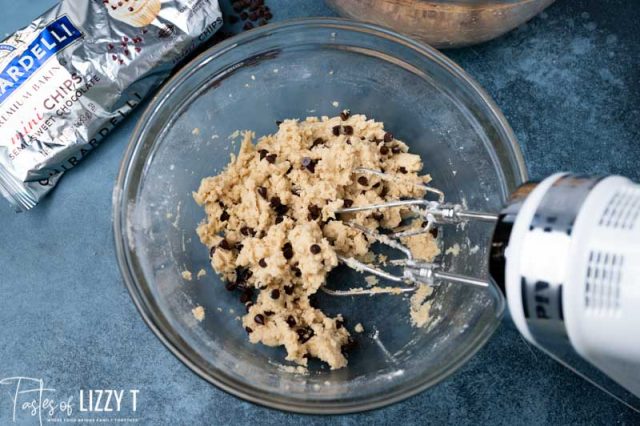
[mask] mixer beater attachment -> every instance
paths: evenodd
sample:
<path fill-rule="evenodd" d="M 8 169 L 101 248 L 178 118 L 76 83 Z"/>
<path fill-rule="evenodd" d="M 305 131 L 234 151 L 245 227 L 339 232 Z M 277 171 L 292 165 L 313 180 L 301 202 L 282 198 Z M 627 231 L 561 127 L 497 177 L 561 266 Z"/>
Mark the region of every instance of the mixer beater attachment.
<path fill-rule="evenodd" d="M 492 223 L 497 221 L 499 215 L 463 209 L 463 205 L 445 203 L 443 191 L 426 185 L 411 183 L 438 197 L 437 201 L 421 199 L 400 200 L 377 204 L 339 209 L 336 213 L 343 214 L 394 208 L 408 208 L 426 224 L 419 229 L 383 234 L 350 221 L 344 223 L 357 229 L 378 242 L 404 254 L 404 258 L 389 261 L 391 265 L 401 268 L 401 273 L 395 274 L 373 265 L 362 262 L 352 257 L 338 256 L 339 260 L 347 266 L 361 273 L 368 273 L 395 283 L 408 285 L 404 287 L 388 287 L 356 288 L 348 290 L 333 290 L 325 287 L 321 289 L 326 293 L 333 296 L 344 296 L 405 293 L 413 292 L 422 284 L 435 285 L 443 281 L 454 283 L 485 287 L 489 285 L 487 281 L 467 276 L 444 271 L 441 265 L 414 259 L 410 250 L 401 242 L 401 238 L 422 234 L 432 231 L 433 227 L 438 225 L 457 224 L 473 221 L 488 222 Z M 373 169 L 359 168 L 354 172 L 374 175 L 384 180 L 400 180 L 402 179 Z"/>

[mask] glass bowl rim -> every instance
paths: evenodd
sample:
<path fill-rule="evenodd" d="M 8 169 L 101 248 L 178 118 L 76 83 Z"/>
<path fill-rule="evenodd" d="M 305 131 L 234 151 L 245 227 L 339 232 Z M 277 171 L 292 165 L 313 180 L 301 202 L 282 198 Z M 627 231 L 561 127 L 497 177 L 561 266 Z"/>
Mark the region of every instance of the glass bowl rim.
<path fill-rule="evenodd" d="M 317 401 L 293 400 L 277 395 L 270 395 L 250 387 L 245 383 L 206 371 L 191 360 L 188 346 L 182 349 L 170 341 L 165 330 L 157 323 L 154 313 L 147 307 L 145 298 L 138 283 L 138 279 L 131 267 L 127 225 L 128 207 L 127 190 L 130 184 L 130 172 L 135 161 L 142 141 L 146 139 L 149 124 L 156 113 L 182 82 L 196 70 L 223 55 L 229 50 L 276 31 L 301 30 L 317 27 L 334 28 L 360 32 L 383 38 L 410 48 L 449 71 L 452 77 L 471 89 L 476 99 L 484 104 L 488 114 L 492 115 L 507 141 L 506 147 L 519 184 L 527 180 L 526 165 L 515 135 L 499 108 L 479 84 L 459 66 L 443 54 L 430 46 L 388 29 L 371 24 L 340 18 L 300 18 L 280 22 L 244 32 L 216 44 L 198 55 L 180 68 L 172 77 L 168 79 L 152 98 L 135 126 L 122 159 L 113 192 L 113 228 L 117 262 L 126 287 L 138 311 L 147 325 L 170 352 L 191 370 L 210 383 L 230 394 L 247 401 L 271 408 L 306 414 L 343 414 L 359 412 L 380 408 L 401 401 L 441 382 L 459 369 L 488 341 L 499 324 L 499 319 L 462 352 L 446 371 L 433 378 L 424 378 L 409 386 L 396 389 L 390 394 L 354 401 L 327 400 Z"/>

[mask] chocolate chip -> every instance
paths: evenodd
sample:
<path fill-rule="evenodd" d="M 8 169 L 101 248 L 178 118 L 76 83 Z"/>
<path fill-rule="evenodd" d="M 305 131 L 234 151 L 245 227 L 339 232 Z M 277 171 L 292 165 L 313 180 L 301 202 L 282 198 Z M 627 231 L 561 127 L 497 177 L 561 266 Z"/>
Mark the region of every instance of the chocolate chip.
<path fill-rule="evenodd" d="M 249 327 L 245 327 L 246 332 L 250 334 L 251 333 L 254 331 Z"/>
<path fill-rule="evenodd" d="M 380 221 L 384 218 L 384 215 L 380 212 L 376 212 L 372 214 L 372 216 L 375 220 Z"/>
<path fill-rule="evenodd" d="M 248 18 L 248 13 L 244 11 L 240 13 L 240 18 L 243 20 L 247 20 Z"/>
<path fill-rule="evenodd" d="M 237 251 L 241 251 L 243 247 L 243 244 L 239 242 L 235 244 L 234 247 Z"/>
<path fill-rule="evenodd" d="M 231 250 L 232 247 L 231 246 L 229 242 L 225 239 L 224 239 L 219 243 L 219 247 L 222 249 L 227 250 Z"/>
<path fill-rule="evenodd" d="M 343 201 L 343 205 L 345 208 L 349 208 L 353 206 L 353 200 L 349 199 L 344 199 Z"/>
<path fill-rule="evenodd" d="M 346 141 L 346 144 L 351 145 L 352 143 L 351 144 L 351 140 L 349 137 Z"/>
<path fill-rule="evenodd" d="M 262 149 L 258 151 L 260 160 L 264 159 L 268 154 L 268 151 L 266 149 Z"/>
<path fill-rule="evenodd" d="M 215 252 L 216 248 L 217 247 L 213 246 L 210 248 L 209 255 L 210 257 L 214 257 L 213 256 Z"/>
<path fill-rule="evenodd" d="M 309 296 L 309 305 L 314 308 L 319 308 L 317 295 L 313 294 Z"/>
<path fill-rule="evenodd" d="M 253 274 L 253 272 L 249 270 L 250 269 L 243 267 L 239 266 L 235 268 L 236 276 L 236 283 L 239 284 L 246 282 Z"/>
<path fill-rule="evenodd" d="M 315 334 L 312 328 L 308 327 L 304 327 L 297 330 L 298 338 L 299 342 L 303 343 L 303 344 L 310 340 Z"/>
<path fill-rule="evenodd" d="M 284 216 L 277 216 L 275 220 L 275 224 L 279 224 L 284 221 Z"/>
<path fill-rule="evenodd" d="M 267 198 L 267 189 L 264 187 L 261 186 L 257 188 L 257 191 L 260 196 L 266 200 Z"/>
<path fill-rule="evenodd" d="M 272 311 L 266 311 L 263 313 L 267 316 L 273 316 L 275 313 Z"/>
<path fill-rule="evenodd" d="M 285 292 L 285 294 L 290 295 L 292 295 L 294 291 L 294 287 L 291 285 L 285 285 L 283 288 Z"/>
<path fill-rule="evenodd" d="M 223 211 L 221 215 L 220 216 L 220 221 L 227 221 L 230 217 L 230 216 L 227 211 Z"/>
<path fill-rule="evenodd" d="M 341 329 L 344 325 L 344 321 L 338 319 L 338 320 L 335 321 L 336 329 Z"/>
<path fill-rule="evenodd" d="M 407 174 L 408 172 L 406 168 L 404 167 L 399 167 L 398 171 L 403 174 Z"/>
<path fill-rule="evenodd" d="M 277 154 L 271 154 L 266 156 L 266 160 L 271 164 L 274 164 L 276 162 Z"/>
<path fill-rule="evenodd" d="M 254 321 L 257 323 L 261 325 L 264 325 L 265 321 L 265 319 L 263 315 L 261 314 L 257 314 L 256 316 L 255 314 Z"/>
<path fill-rule="evenodd" d="M 383 141 L 386 142 L 390 142 L 394 139 L 393 135 L 389 132 L 387 132 L 384 134 Z"/>
<path fill-rule="evenodd" d="M 363 186 L 367 186 L 368 184 L 368 179 L 364 176 L 360 176 L 357 180 L 358 183 Z"/>
<path fill-rule="evenodd" d="M 381 184 L 382 183 L 378 182 L 373 185 L 372 184 L 372 188 L 378 188 Z"/>
<path fill-rule="evenodd" d="M 438 228 L 431 228 L 429 231 L 430 234 L 435 238 L 439 237 L 438 236 Z"/>
<path fill-rule="evenodd" d="M 323 145 L 326 143 L 324 139 L 320 138 L 316 138 L 313 142 L 311 146 L 311 149 L 315 148 L 316 146 Z"/>
<path fill-rule="evenodd" d="M 270 202 L 271 207 L 275 209 L 279 207 L 281 205 L 281 201 L 279 197 L 275 196 L 273 197 L 271 197 Z"/>
<path fill-rule="evenodd" d="M 280 291 L 277 289 L 273 289 L 271 292 L 271 298 L 274 299 L 278 299 L 280 296 Z"/>
<path fill-rule="evenodd" d="M 235 282 L 227 282 L 225 285 L 226 290 L 229 291 L 234 291 L 238 286 L 239 285 Z"/>
<path fill-rule="evenodd" d="M 339 124 L 338 126 L 334 126 L 332 129 L 332 132 L 334 136 L 338 136 L 340 135 L 340 131 L 341 127 Z"/>
<path fill-rule="evenodd" d="M 250 301 L 252 296 L 252 293 L 246 291 L 242 293 L 240 297 L 240 302 L 244 304 Z"/>
<path fill-rule="evenodd" d="M 303 157 L 301 161 L 301 165 L 312 173 L 316 172 L 315 171 L 315 167 L 318 161 L 319 160 L 313 160 L 309 157 Z"/>
<path fill-rule="evenodd" d="M 397 154 L 401 152 L 401 148 L 398 146 L 393 146 L 391 149 L 391 150 L 393 154 Z"/>
<path fill-rule="evenodd" d="M 343 126 L 343 130 L 346 135 L 353 135 L 354 131 L 353 127 L 348 125 L 347 126 Z"/>
<path fill-rule="evenodd" d="M 321 213 L 321 209 L 318 206 L 314 205 L 310 205 L 308 208 L 309 212 L 309 216 L 308 216 L 310 220 L 316 220 L 320 217 Z"/>
<path fill-rule="evenodd" d="M 275 122 L 278 127 L 284 122 L 282 121 L 278 120 Z"/>
<path fill-rule="evenodd" d="M 310 246 L 310 252 L 313 254 L 318 254 L 321 252 L 321 248 L 318 244 L 314 244 Z"/>
<path fill-rule="evenodd" d="M 292 258 L 293 258 L 294 252 L 293 254 L 293 249 L 291 243 L 288 242 L 284 244 L 282 249 L 283 253 L 283 256 L 288 260 Z"/>
<path fill-rule="evenodd" d="M 387 155 L 389 152 L 389 148 L 387 146 L 383 145 L 380 149 L 380 153 L 383 155 Z"/>
<path fill-rule="evenodd" d="M 286 319 L 286 323 L 292 328 L 296 326 L 296 320 L 291 315 Z"/>
<path fill-rule="evenodd" d="M 388 188 L 385 186 L 383 186 L 381 191 L 380 192 L 380 197 L 384 198 L 388 193 Z"/>
<path fill-rule="evenodd" d="M 245 236 L 254 236 L 255 234 L 255 230 L 247 226 L 243 226 L 240 230 L 241 234 Z"/>
<path fill-rule="evenodd" d="M 298 267 L 294 266 L 290 268 L 292 269 L 291 270 L 294 274 L 294 276 L 299 277 L 303 276 L 301 271 Z"/>
<path fill-rule="evenodd" d="M 298 188 L 293 187 L 291 191 L 293 195 L 297 196 L 299 197 L 301 193 L 301 190 Z"/>
<path fill-rule="evenodd" d="M 252 21 L 256 21 L 258 18 L 258 13 L 257 13 L 254 11 L 249 14 L 249 19 Z"/>
<path fill-rule="evenodd" d="M 249 313 L 250 309 L 254 304 L 253 302 L 249 301 L 245 303 L 245 308 L 247 313 Z"/>
<path fill-rule="evenodd" d="M 287 175 L 291 173 L 292 170 L 293 172 L 293 167 L 291 164 L 290 166 L 285 173 Z"/>
<path fill-rule="evenodd" d="M 348 120 L 348 119 L 350 116 L 350 110 L 344 109 L 340 114 L 341 119 L 344 121 Z"/>
<path fill-rule="evenodd" d="M 258 263 L 260 267 L 265 268 L 267 267 L 267 263 L 264 258 L 261 258 Z"/>
<path fill-rule="evenodd" d="M 243 26 L 244 31 L 245 30 L 249 30 L 254 28 L 254 26 L 251 22 L 247 21 Z"/>

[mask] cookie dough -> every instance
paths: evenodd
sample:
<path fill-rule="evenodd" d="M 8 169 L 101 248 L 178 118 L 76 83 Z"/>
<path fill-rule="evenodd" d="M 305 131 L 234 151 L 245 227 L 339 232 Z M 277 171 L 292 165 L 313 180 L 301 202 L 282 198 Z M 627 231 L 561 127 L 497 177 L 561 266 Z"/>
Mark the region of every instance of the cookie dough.
<path fill-rule="evenodd" d="M 369 251 L 370 242 L 362 232 L 346 225 L 344 221 L 352 221 L 370 229 L 398 227 L 409 212 L 401 209 L 344 214 L 337 220 L 335 211 L 343 207 L 367 205 L 408 197 L 424 197 L 424 189 L 418 186 L 431 180 L 429 175 L 420 175 L 422 164 L 420 157 L 409 153 L 406 145 L 384 129 L 383 124 L 345 111 L 338 117 L 308 118 L 304 121 L 286 120 L 280 124 L 277 133 L 262 137 L 254 144 L 255 133 L 246 130 L 239 152 L 221 174 L 203 179 L 194 199 L 206 211 L 206 220 L 196 229 L 201 240 L 209 249 L 212 267 L 227 281 L 226 290 L 238 290 L 248 312 L 241 320 L 251 342 L 286 347 L 288 359 L 306 367 L 309 357 L 317 357 L 334 369 L 346 366 L 345 348 L 350 346 L 350 335 L 341 316 L 329 317 L 315 306 L 314 295 L 324 283 L 328 272 L 338 265 L 337 254 L 361 258 L 372 255 Z M 355 172 L 358 167 L 379 170 L 398 177 L 391 181 L 383 181 L 379 177 Z M 419 244 L 427 244 L 428 251 L 415 254 L 431 256 L 436 246 L 432 235 L 420 236 Z M 407 244 L 418 246 L 418 239 L 408 239 Z"/>

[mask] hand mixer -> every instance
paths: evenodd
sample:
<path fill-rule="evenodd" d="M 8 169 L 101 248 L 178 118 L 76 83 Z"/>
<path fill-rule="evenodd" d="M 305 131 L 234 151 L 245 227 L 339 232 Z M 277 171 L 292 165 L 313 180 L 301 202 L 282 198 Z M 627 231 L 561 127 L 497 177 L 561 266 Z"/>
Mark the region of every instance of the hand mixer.
<path fill-rule="evenodd" d="M 409 208 L 426 222 L 422 229 L 388 234 L 381 234 L 348 222 L 382 243 L 403 252 L 406 258 L 390 262 L 401 269 L 402 274 L 395 274 L 351 258 L 339 258 L 347 266 L 405 285 L 399 292 L 413 292 L 420 283 L 489 287 L 490 281 L 444 271 L 442 265 L 414 260 L 409 250 L 400 243 L 400 238 L 423 232 L 430 232 L 434 227 L 476 221 L 495 222 L 495 228 L 490 242 L 489 269 L 491 277 L 506 297 L 511 316 L 521 334 L 530 342 L 563 364 L 635 409 L 640 409 L 640 185 L 618 176 L 598 178 L 561 173 L 553 175 L 538 183 L 531 182 L 519 187 L 499 214 L 470 211 L 459 205 L 445 203 L 443 192 L 426 186 L 424 190 L 438 196 L 438 201 L 418 200 L 403 200 L 374 205 L 344 208 L 337 213 L 353 213 L 362 211 L 395 208 Z M 347 296 L 386 293 L 384 288 L 323 291 L 335 296 Z M 357 169 L 358 173 L 373 173 L 384 179 L 393 178 L 375 170 Z"/>

